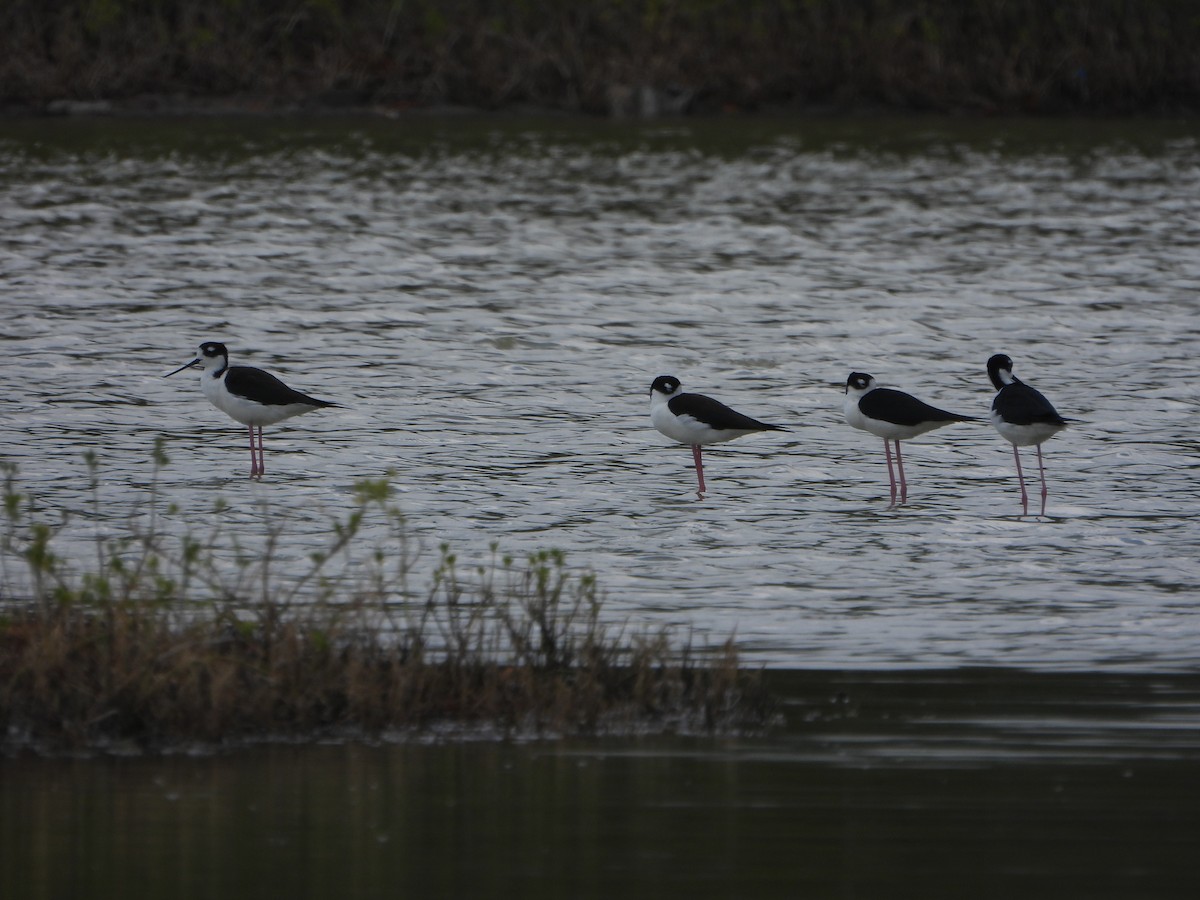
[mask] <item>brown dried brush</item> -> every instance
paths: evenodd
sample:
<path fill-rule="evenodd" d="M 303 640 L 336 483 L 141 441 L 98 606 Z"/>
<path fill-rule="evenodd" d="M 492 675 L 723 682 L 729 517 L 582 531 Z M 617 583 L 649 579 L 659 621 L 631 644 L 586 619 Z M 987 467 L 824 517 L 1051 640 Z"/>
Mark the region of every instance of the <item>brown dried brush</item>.
<path fill-rule="evenodd" d="M 535 553 L 521 566 L 496 552 L 464 578 L 455 555 L 444 545 L 429 589 L 417 598 L 406 582 L 414 559 L 385 479 L 355 485 L 357 504 L 345 520 L 333 524 L 328 546 L 310 555 L 310 570 L 286 580 L 273 576 L 281 526 L 273 525 L 260 552 L 232 558 L 218 532 L 201 541 L 186 533 L 173 553 L 158 509 L 157 476 L 151 481 L 148 524 L 136 523 L 121 540 L 97 541 L 95 570 L 77 576 L 57 553 L 50 517 L 15 488 L 15 468 L 5 468 L 5 526 L 0 541 L 0 723 L 6 745 L 40 748 L 160 748 L 174 745 L 338 736 L 402 735 L 435 726 L 491 730 L 496 735 L 662 730 L 726 730 L 763 725 L 771 712 L 759 679 L 741 670 L 732 640 L 713 653 L 701 652 L 663 631 L 632 634 L 604 623 L 595 575 L 571 570 L 558 550 Z M 390 549 L 373 553 L 364 569 L 346 564 L 334 578 L 326 570 L 360 535 L 369 513 L 382 519 Z M 167 463 L 160 444 L 155 453 L 156 470 Z M 95 458 L 88 459 L 99 504 Z"/>

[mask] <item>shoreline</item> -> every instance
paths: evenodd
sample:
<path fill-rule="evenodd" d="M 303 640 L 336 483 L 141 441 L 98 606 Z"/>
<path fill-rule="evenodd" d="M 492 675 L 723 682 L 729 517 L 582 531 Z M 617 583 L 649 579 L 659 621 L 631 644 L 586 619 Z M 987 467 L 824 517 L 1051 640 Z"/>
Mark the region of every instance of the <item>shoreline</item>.
<path fill-rule="evenodd" d="M 1187 107 L 1134 110 L 1098 109 L 1063 110 L 1050 113 L 1022 111 L 982 112 L 891 107 L 876 105 L 842 106 L 815 104 L 798 107 L 774 106 L 748 110 L 729 110 L 617 115 L 524 104 L 495 108 L 444 103 L 424 105 L 325 102 L 319 98 L 285 100 L 255 95 L 224 97 L 159 95 L 126 99 L 80 100 L 61 98 L 42 103 L 12 103 L 0 105 L 0 121 L 87 119 L 280 118 L 370 118 L 382 120 L 495 118 L 500 119 L 538 118 L 563 121 L 648 123 L 661 122 L 739 121 L 788 118 L 815 121 L 843 121 L 903 118 L 973 122 L 1015 120 L 1038 121 L 1074 120 L 1087 121 L 1147 120 L 1152 121 L 1191 121 L 1200 117 L 1200 108 Z"/>

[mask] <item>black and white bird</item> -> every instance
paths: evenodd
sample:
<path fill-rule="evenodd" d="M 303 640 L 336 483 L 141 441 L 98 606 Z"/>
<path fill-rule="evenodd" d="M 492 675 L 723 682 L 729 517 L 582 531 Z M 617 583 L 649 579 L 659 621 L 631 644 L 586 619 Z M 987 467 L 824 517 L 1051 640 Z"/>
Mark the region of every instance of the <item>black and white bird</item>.
<path fill-rule="evenodd" d="M 1040 445 L 1065 428 L 1069 424 L 1040 392 L 1016 378 L 1012 373 L 1013 361 L 1006 354 L 995 354 L 987 361 L 987 372 L 997 392 L 991 407 L 991 422 L 1003 438 L 1012 444 L 1020 484 L 1023 514 L 1028 514 L 1028 501 L 1018 447 L 1036 445 L 1041 485 L 1041 515 L 1045 514 L 1046 499 L 1048 494 Z"/>
<path fill-rule="evenodd" d="M 785 427 L 764 423 L 736 411 L 710 397 L 681 391 L 681 382 L 674 376 L 664 375 L 656 378 L 651 385 L 651 419 L 656 429 L 669 438 L 691 446 L 698 479 L 698 494 L 702 497 L 706 489 L 700 448 L 705 445 L 731 440 L 751 433 L 765 431 L 787 431 Z"/>
<path fill-rule="evenodd" d="M 204 396 L 215 406 L 237 421 L 250 427 L 251 477 L 261 477 L 265 472 L 262 433 L 262 427 L 291 417 L 339 404 L 314 398 L 289 387 L 273 375 L 261 369 L 247 366 L 229 366 L 227 346 L 218 342 L 205 342 L 199 345 L 199 356 L 163 377 L 168 377 L 196 365 L 202 368 L 200 379 Z M 257 450 L 255 435 L 257 428 Z"/>
<path fill-rule="evenodd" d="M 896 466 L 899 473 L 899 494 L 901 503 L 907 502 L 907 486 L 899 443 L 954 422 L 973 421 L 975 417 L 949 412 L 932 406 L 905 392 L 877 386 L 875 378 L 869 374 L 854 372 L 849 375 L 845 388 L 844 411 L 847 422 L 852 426 L 869 432 L 884 439 L 890 486 L 891 504 L 895 504 L 897 496 L 897 480 L 892 463 L 890 441 L 895 443 Z"/>

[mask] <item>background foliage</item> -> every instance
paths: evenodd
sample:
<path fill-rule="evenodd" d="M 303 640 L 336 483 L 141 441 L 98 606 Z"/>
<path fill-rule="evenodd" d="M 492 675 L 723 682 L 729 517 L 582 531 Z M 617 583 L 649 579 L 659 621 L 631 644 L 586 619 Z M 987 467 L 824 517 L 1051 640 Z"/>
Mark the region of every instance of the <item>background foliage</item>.
<path fill-rule="evenodd" d="M 1120 112 L 1195 109 L 1200 94 L 1200 5 L 1192 0 L 596 0 L 0 0 L 0 101 L 9 106 L 39 106 L 54 100 L 99 100 L 150 105 L 150 98 L 237 98 L 262 104 L 376 105 L 393 108 L 449 104 L 491 108 L 525 105 L 598 113 L 772 108 L 875 107 L 981 112 Z"/>

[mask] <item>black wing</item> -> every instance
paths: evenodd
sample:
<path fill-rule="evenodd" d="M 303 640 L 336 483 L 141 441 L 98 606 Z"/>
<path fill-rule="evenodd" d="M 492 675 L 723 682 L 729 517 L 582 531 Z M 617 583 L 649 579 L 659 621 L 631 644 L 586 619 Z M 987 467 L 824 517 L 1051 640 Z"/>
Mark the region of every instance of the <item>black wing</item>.
<path fill-rule="evenodd" d="M 317 399 L 292 389 L 270 373 L 254 367 L 242 366 L 233 366 L 228 369 L 225 379 L 226 386 L 232 394 L 266 405 L 287 405 L 299 403 L 319 407 L 330 407 L 338 404 Z"/>
<path fill-rule="evenodd" d="M 781 426 L 767 424 L 740 413 L 709 397 L 697 394 L 685 393 L 671 398 L 668 402 L 669 409 L 676 415 L 688 415 L 712 428 L 720 430 L 787 430 Z"/>
<path fill-rule="evenodd" d="M 904 392 L 887 388 L 876 388 L 863 395 L 859 401 L 859 410 L 869 418 L 902 426 L 915 426 L 929 422 L 973 421 L 975 417 L 958 414 L 934 407 Z"/>
<path fill-rule="evenodd" d="M 1067 422 L 1039 391 L 1021 382 L 1013 382 L 1002 388 L 997 394 L 991 407 L 1007 422 L 1014 425 L 1027 425 L 1038 423 L 1066 426 Z"/>

